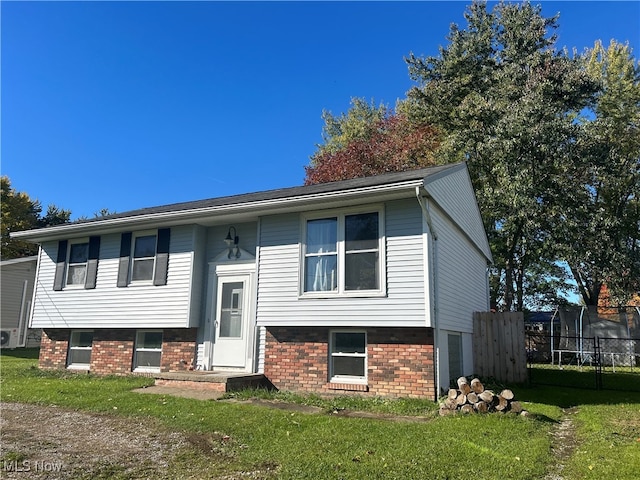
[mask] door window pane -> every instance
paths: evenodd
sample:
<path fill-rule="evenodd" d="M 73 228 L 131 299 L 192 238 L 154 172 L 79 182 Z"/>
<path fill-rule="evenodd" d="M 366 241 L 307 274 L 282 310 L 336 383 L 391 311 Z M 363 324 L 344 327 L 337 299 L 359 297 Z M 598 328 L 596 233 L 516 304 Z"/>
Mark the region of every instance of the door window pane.
<path fill-rule="evenodd" d="M 238 338 L 242 336 L 243 292 L 244 282 L 227 282 L 222 285 L 222 293 L 219 332 L 219 336 L 227 338 Z"/>

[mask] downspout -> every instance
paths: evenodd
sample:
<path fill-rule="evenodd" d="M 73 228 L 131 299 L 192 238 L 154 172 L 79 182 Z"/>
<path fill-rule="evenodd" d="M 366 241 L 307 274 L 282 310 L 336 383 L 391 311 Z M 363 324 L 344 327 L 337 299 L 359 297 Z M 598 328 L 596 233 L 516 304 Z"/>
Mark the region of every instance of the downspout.
<path fill-rule="evenodd" d="M 438 318 L 438 306 L 437 299 L 438 289 L 437 276 L 438 267 L 437 242 L 438 238 L 429 210 L 429 199 L 421 195 L 420 187 L 415 187 L 415 193 L 429 231 L 427 242 L 427 248 L 431 255 L 431 260 L 432 268 L 427 268 L 427 276 L 431 271 L 431 278 L 427 277 L 429 283 L 428 287 L 430 291 L 433 285 L 433 299 L 429 303 L 432 316 L 432 323 L 434 331 L 435 378 L 436 382 L 434 401 L 438 402 L 438 397 L 441 390 L 440 365 L 440 351 L 439 342 L 440 332 Z M 432 292 L 428 291 L 427 296 Z"/>

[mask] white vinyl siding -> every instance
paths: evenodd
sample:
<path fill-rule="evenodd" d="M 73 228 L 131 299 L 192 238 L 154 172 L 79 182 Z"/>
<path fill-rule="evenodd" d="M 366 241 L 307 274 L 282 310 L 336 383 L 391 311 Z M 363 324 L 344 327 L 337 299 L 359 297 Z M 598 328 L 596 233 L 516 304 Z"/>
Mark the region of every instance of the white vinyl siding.
<path fill-rule="evenodd" d="M 303 216 L 296 214 L 271 216 L 263 218 L 261 225 L 260 253 L 258 279 L 258 302 L 257 321 L 260 326 L 316 325 L 321 326 L 426 326 L 424 291 L 422 219 L 420 207 L 416 199 L 387 202 L 384 210 L 386 245 L 386 295 L 366 297 L 312 298 L 299 297 L 301 235 Z"/>
<path fill-rule="evenodd" d="M 446 175 L 437 175 L 431 179 L 427 179 L 426 189 L 443 211 L 447 211 L 447 214 L 460 229 L 458 233 L 469 237 L 471 245 L 480 250 L 488 260 L 492 259 L 491 253 L 477 202 L 468 172 L 461 163 L 454 171 L 448 171 Z"/>
<path fill-rule="evenodd" d="M 486 275 L 487 261 L 482 252 L 473 246 L 468 237 L 462 235 L 460 229 L 444 216 L 440 210 L 434 208 L 431 213 L 434 227 L 438 235 L 436 249 L 438 258 L 436 278 L 437 290 L 438 322 L 441 329 L 461 332 L 472 333 L 473 329 L 472 314 L 476 311 L 485 311 L 489 308 L 486 287 L 487 279 Z"/>
<path fill-rule="evenodd" d="M 102 235 L 96 289 L 70 289 L 53 292 L 53 288 L 58 242 L 44 242 L 41 249 L 39 275 L 32 316 L 32 328 L 176 328 L 197 326 L 199 319 L 190 309 L 191 295 L 198 296 L 190 289 L 194 270 L 194 250 L 197 228 L 192 226 L 172 227 L 171 236 L 167 285 L 155 286 L 150 284 L 130 285 L 126 288 L 117 288 L 120 242 L 120 234 Z"/>

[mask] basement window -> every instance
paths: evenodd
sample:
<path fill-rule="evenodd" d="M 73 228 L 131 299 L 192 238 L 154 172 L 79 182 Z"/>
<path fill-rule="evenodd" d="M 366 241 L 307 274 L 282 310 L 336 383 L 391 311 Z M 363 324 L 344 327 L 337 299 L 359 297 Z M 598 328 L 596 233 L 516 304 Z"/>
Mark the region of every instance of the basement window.
<path fill-rule="evenodd" d="M 162 331 L 157 331 L 143 330 L 136 333 L 136 342 L 134 356 L 134 372 L 160 372 L 163 334 Z"/>
<path fill-rule="evenodd" d="M 76 330 L 71 332 L 69 343 L 68 356 L 68 360 L 67 365 L 69 369 L 89 370 L 90 366 L 93 336 L 93 331 L 80 331 Z"/>
<path fill-rule="evenodd" d="M 330 335 L 330 374 L 331 382 L 338 383 L 357 383 L 359 384 L 367 382 L 367 365 L 366 332 L 346 331 L 333 331 Z"/>

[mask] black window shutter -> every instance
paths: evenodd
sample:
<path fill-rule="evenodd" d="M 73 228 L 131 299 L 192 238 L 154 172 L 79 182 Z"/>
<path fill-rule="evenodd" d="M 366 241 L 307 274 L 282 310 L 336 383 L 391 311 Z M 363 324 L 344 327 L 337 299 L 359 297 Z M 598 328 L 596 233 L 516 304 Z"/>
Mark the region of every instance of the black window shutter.
<path fill-rule="evenodd" d="M 98 263 L 100 244 L 100 236 L 93 236 L 89 238 L 89 247 L 87 267 L 84 289 L 92 289 L 96 288 L 96 284 Z"/>
<path fill-rule="evenodd" d="M 170 237 L 170 231 L 169 227 L 164 229 L 159 229 L 157 235 L 156 258 L 153 282 L 154 285 L 166 285 L 167 281 Z"/>
<path fill-rule="evenodd" d="M 119 260 L 119 267 L 117 281 L 117 287 L 124 287 L 128 286 L 130 258 L 131 250 L 132 232 L 126 232 L 121 235 L 120 257 Z"/>
<path fill-rule="evenodd" d="M 64 284 L 65 270 L 67 254 L 68 240 L 62 240 L 58 242 L 58 250 L 57 255 L 55 272 L 53 290 L 56 291 L 62 291 Z"/>

